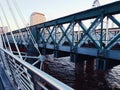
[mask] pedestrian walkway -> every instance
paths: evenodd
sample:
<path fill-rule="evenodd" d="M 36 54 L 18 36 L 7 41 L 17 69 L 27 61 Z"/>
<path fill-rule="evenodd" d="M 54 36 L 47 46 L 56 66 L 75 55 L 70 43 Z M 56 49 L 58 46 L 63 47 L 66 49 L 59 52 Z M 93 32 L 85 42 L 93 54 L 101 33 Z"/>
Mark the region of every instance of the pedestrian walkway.
<path fill-rule="evenodd" d="M 3 85 L 1 78 L 0 79 L 0 90 L 5 90 L 4 86 Z"/>
<path fill-rule="evenodd" d="M 15 90 L 11 84 L 4 71 L 2 67 L 0 65 L 0 90 Z"/>

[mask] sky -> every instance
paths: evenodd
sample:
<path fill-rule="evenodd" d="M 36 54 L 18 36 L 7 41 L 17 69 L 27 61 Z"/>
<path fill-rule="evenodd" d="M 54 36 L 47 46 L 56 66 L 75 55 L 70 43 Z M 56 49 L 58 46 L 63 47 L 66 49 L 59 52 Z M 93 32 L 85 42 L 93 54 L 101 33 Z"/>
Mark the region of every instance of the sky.
<path fill-rule="evenodd" d="M 22 12 L 26 14 L 24 15 L 28 17 L 27 18 L 29 17 L 32 12 L 40 12 L 44 14 L 45 14 L 45 15 L 48 21 L 49 20 L 57 18 L 68 15 L 74 13 L 86 10 L 87 9 L 91 8 L 94 1 L 95 0 L 17 0 L 18 3 L 20 8 L 21 8 Z M 102 5 L 116 1 L 118 0 L 99 0 L 100 4 Z"/>
<path fill-rule="evenodd" d="M 90 8 L 92 8 L 92 3 L 93 5 L 94 0 L 15 0 L 18 4 L 17 7 L 18 5 L 21 10 L 27 23 L 29 23 L 30 15 L 34 12 L 38 12 L 43 13 L 46 17 L 46 19 L 47 21 L 55 19 L 61 17 L 71 14 L 78 12 L 80 12 L 86 10 Z M 6 12 L 7 12 L 6 14 L 10 21 L 11 25 L 14 25 L 12 21 L 14 20 L 11 20 L 12 18 L 11 14 L 8 12 L 10 11 L 7 6 L 8 6 L 5 1 L 7 1 L 11 2 L 11 4 L 12 6 L 12 3 L 14 0 L 0 0 L 0 4 L 1 2 L 3 6 L 6 6 L 4 7 Z M 110 3 L 115 1 L 119 1 L 117 0 L 99 0 L 100 4 L 102 5 Z M 16 13 L 15 9 L 13 10 L 16 14 L 17 15 L 17 11 Z M 1 11 L 0 9 L 0 13 L 2 13 Z M 20 21 L 20 19 L 17 20 Z M 19 16 L 15 16 L 17 17 Z M 21 25 L 20 27 L 22 27 Z M 14 6 L 13 7 L 14 9 Z"/>

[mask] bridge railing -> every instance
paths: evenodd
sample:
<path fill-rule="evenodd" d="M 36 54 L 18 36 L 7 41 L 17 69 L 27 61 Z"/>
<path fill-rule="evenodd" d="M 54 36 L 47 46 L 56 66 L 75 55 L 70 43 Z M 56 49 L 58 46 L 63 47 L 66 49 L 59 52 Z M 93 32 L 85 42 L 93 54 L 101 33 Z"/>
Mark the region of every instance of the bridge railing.
<path fill-rule="evenodd" d="M 58 89 L 56 90 L 73 90 L 73 89 L 60 81 L 51 76 L 44 72 L 34 66 L 23 60 L 22 60 L 16 56 L 10 53 L 4 49 L 2 48 L 0 48 L 0 52 L 1 62 L 3 67 L 7 73 L 8 76 L 14 81 L 14 85 L 15 85 L 19 88 L 17 89 L 26 90 L 35 90 L 36 86 L 36 84 L 41 88 L 45 89 L 43 90 L 48 90 L 49 88 L 45 85 L 49 85 L 49 86 L 52 90 L 56 89 L 54 90 Z M 36 77 L 36 79 L 35 81 L 33 77 Z"/>

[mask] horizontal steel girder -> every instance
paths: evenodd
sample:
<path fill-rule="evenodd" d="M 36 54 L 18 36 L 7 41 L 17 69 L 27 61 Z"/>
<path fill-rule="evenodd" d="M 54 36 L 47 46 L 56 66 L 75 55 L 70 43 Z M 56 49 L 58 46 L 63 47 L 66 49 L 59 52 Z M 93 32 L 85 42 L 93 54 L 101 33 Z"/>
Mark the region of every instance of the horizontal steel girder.
<path fill-rule="evenodd" d="M 54 49 L 57 50 L 68 52 L 73 52 L 78 54 L 82 54 L 94 56 L 98 56 L 108 58 L 114 59 L 118 59 L 118 56 L 113 56 L 112 52 L 117 54 L 120 51 L 110 50 L 113 45 L 119 40 L 120 34 L 116 35 L 110 40 L 109 38 L 107 45 L 104 46 L 105 42 L 104 38 L 105 36 L 104 34 L 106 33 L 104 29 L 103 31 L 103 25 L 102 25 L 104 21 L 102 20 L 106 17 L 107 17 L 113 21 L 116 25 L 120 27 L 120 24 L 118 20 L 113 17 L 114 14 L 120 14 L 120 1 L 117 1 L 117 2 L 94 8 L 81 12 L 70 15 L 63 17 L 50 21 L 40 24 L 32 26 L 30 26 L 30 29 L 32 29 L 35 38 L 37 42 L 41 48 L 46 48 L 54 50 Z M 79 37 L 77 42 L 74 41 L 75 36 L 74 35 L 75 29 L 74 31 L 75 25 L 76 24 L 78 24 L 79 28 L 83 29 L 81 30 L 83 35 L 82 35 Z M 93 42 L 92 43 L 96 46 L 95 48 L 81 47 L 82 44 L 89 40 Z M 94 21 L 88 28 L 86 27 L 87 25 L 81 22 L 83 21 L 92 19 L 93 17 Z M 96 34 L 98 36 L 99 36 L 97 40 L 92 33 L 95 31 L 96 33 L 96 28 L 100 23 L 101 25 L 100 31 L 99 29 Z M 19 37 L 18 42 L 21 42 L 21 39 L 18 30 L 14 31 L 13 32 L 14 36 L 16 33 Z M 26 32 L 27 33 L 26 35 L 28 38 L 28 39 L 26 38 L 27 41 L 29 38 L 28 32 L 25 28 L 24 28 L 20 30 L 24 33 Z M 64 39 L 68 41 L 69 45 L 70 46 L 66 46 L 63 44 Z M 58 35 L 59 39 L 60 40 L 56 41 L 57 31 L 61 31 L 60 32 L 58 32 L 62 34 Z M 72 50 L 74 51 L 70 50 L 73 49 L 76 48 L 76 51 Z M 65 27 L 66 23 L 68 25 L 67 28 Z M 7 33 L 8 36 L 10 36 L 10 33 Z M 105 55 L 101 55 L 104 54 L 104 50 L 105 51 Z M 71 31 L 72 31 L 72 33 L 68 33 Z M 71 37 L 72 35 L 72 39 Z M 10 38 L 9 40 L 11 40 Z M 52 41 L 52 45 L 51 43 Z M 62 42 L 62 46 L 61 44 Z M 49 35 L 46 35 L 47 34 Z M 11 42 L 12 44 L 12 41 Z"/>
<path fill-rule="evenodd" d="M 120 60 L 120 50 L 102 50 L 95 48 L 81 47 L 76 48 L 72 50 L 71 50 L 70 46 L 58 46 L 57 49 L 59 51 L 67 52 L 71 53 L 72 52 L 73 53 L 87 55 L 95 57 L 100 57 L 108 59 L 111 59 Z M 48 44 L 46 45 L 46 49 L 56 50 L 55 49 L 54 45 Z M 41 48 L 43 48 L 43 45 L 41 44 L 38 46 Z"/>

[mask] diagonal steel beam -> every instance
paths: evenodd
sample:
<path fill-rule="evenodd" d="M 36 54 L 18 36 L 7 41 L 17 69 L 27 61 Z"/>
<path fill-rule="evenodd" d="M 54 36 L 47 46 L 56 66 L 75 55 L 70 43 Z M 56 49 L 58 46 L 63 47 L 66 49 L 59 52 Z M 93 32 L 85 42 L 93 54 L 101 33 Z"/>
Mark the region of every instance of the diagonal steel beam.
<path fill-rule="evenodd" d="M 109 49 L 115 44 L 118 39 L 120 39 L 120 33 L 119 33 L 107 44 L 108 45 L 104 48 Z M 119 27 L 120 27 L 120 22 L 114 18 L 114 17 L 110 15 L 111 16 L 107 16 Z"/>
<path fill-rule="evenodd" d="M 85 38 L 87 38 L 88 35 L 88 38 L 92 40 L 93 42 L 97 47 L 98 49 L 99 47 L 99 45 L 97 43 L 90 34 L 89 32 L 91 31 L 87 32 L 87 28 L 85 26 L 82 22 L 77 23 L 80 25 L 83 30 L 83 31 L 85 34 L 86 35 L 82 40 Z M 93 28 L 93 30 L 94 30 L 94 29 Z"/>
<path fill-rule="evenodd" d="M 69 30 L 73 23 L 72 21 L 67 28 L 66 31 L 63 26 L 62 24 L 60 27 L 60 28 L 63 34 L 61 38 L 58 42 L 59 45 L 60 43 L 65 36 L 66 38 L 70 44 L 71 46 L 72 44 L 72 43 L 66 34 L 68 30 Z M 65 31 L 64 32 L 64 30 L 65 30 Z"/>
<path fill-rule="evenodd" d="M 42 30 L 40 32 L 40 38 L 41 38 L 43 42 L 45 42 L 44 37 L 42 34 L 42 33 L 45 34 L 43 33 L 44 29 L 43 27 Z"/>
<path fill-rule="evenodd" d="M 116 18 L 111 15 L 109 15 L 108 18 L 112 20 L 118 27 L 120 27 L 120 23 Z"/>
<path fill-rule="evenodd" d="M 86 28 L 84 24 L 79 21 L 78 23 L 81 28 L 83 29 L 84 33 L 85 34 L 81 37 L 76 45 L 77 47 L 81 41 L 82 42 L 83 39 L 87 36 L 93 41 L 98 48 L 99 48 L 99 46 L 91 36 L 90 34 L 89 36 L 89 32 L 93 30 L 97 27 L 101 20 L 100 19 L 99 21 L 100 17 L 99 15 L 90 26 L 88 29 Z"/>
<path fill-rule="evenodd" d="M 119 38 L 120 40 L 120 34 L 119 32 L 116 36 L 116 37 L 113 38 L 108 44 L 105 48 L 105 49 L 109 49 L 112 48 L 112 47 L 116 42 Z"/>
<path fill-rule="evenodd" d="M 49 35 L 46 42 L 49 42 L 47 41 L 51 38 L 52 39 L 54 43 L 56 43 L 54 39 L 52 34 L 55 28 L 55 27 L 54 25 L 51 32 L 50 31 L 50 27 L 48 31 L 48 28 L 45 30 L 47 30 L 49 34 Z"/>

